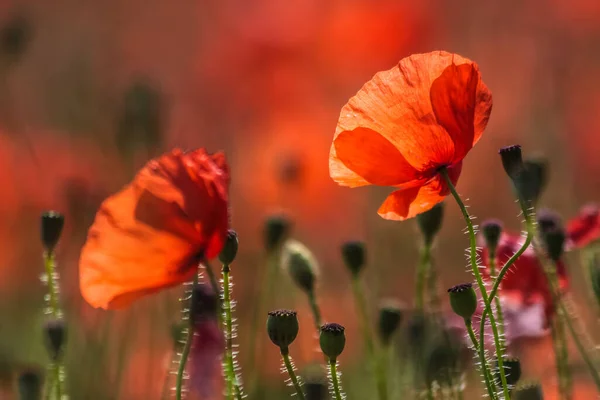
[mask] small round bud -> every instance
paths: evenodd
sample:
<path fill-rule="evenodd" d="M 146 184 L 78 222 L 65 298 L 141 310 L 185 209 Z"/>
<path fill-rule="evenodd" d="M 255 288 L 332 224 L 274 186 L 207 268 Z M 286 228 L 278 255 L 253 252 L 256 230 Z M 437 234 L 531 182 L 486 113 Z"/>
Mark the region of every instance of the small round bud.
<path fill-rule="evenodd" d="M 46 347 L 50 357 L 53 361 L 57 361 L 61 357 L 67 337 L 67 328 L 64 320 L 60 319 L 50 319 L 44 325 L 44 330 Z"/>
<path fill-rule="evenodd" d="M 403 315 L 403 311 L 399 304 L 392 302 L 388 302 L 380 307 L 379 313 L 378 330 L 379 336 L 381 341 L 384 345 L 388 345 L 390 343 L 393 336 L 396 332 L 401 323 Z"/>
<path fill-rule="evenodd" d="M 345 264 L 350 271 L 353 276 L 356 277 L 360 274 L 365 264 L 366 260 L 366 255 L 365 246 L 363 242 L 356 241 L 352 241 L 343 244 L 341 249 L 342 251 L 342 256 Z"/>
<path fill-rule="evenodd" d="M 41 400 L 42 398 L 43 377 L 41 372 L 32 370 L 28 370 L 20 374 L 18 378 L 18 391 L 20 400 Z"/>
<path fill-rule="evenodd" d="M 315 282 L 318 269 L 318 265 L 312 253 L 306 246 L 299 242 L 294 240 L 288 240 L 284 246 L 282 254 L 282 265 L 289 273 L 291 277 L 298 287 L 307 293 L 311 293 L 314 289 Z"/>
<path fill-rule="evenodd" d="M 516 387 L 511 398 L 515 400 L 543 400 L 544 398 L 542 387 L 540 383 L 536 382 L 523 382 Z"/>
<path fill-rule="evenodd" d="M 491 252 L 495 252 L 497 248 L 503 229 L 502 224 L 499 220 L 490 219 L 483 222 L 481 226 L 481 231 L 486 242 L 486 246 Z"/>
<path fill-rule="evenodd" d="M 281 349 L 286 350 L 293 342 L 297 336 L 299 330 L 299 326 L 296 312 L 289 310 L 276 310 L 268 313 L 267 324 L 267 330 L 269 337 L 273 343 Z"/>
<path fill-rule="evenodd" d="M 523 163 L 521 147 L 520 145 L 512 145 L 500 149 L 499 152 L 504 169 L 508 176 L 513 180 L 517 179 L 521 174 L 524 169 L 524 163 Z"/>
<path fill-rule="evenodd" d="M 448 290 L 451 306 L 454 312 L 466 320 L 470 320 L 477 308 L 477 296 L 471 283 L 465 283 L 454 286 Z"/>
<path fill-rule="evenodd" d="M 329 358 L 330 362 L 334 362 L 343 351 L 346 343 L 345 330 L 343 326 L 336 323 L 328 323 L 321 326 L 319 339 L 322 352 Z"/>
<path fill-rule="evenodd" d="M 64 224 L 64 216 L 60 213 L 56 211 L 47 211 L 42 214 L 41 219 L 41 240 L 44 247 L 49 252 L 53 251 L 57 244 L 61 235 Z"/>
<path fill-rule="evenodd" d="M 444 203 L 440 202 L 435 205 L 429 210 L 416 216 L 417 222 L 424 239 L 425 245 L 430 245 L 439 231 L 441 227 L 443 219 L 444 211 Z"/>
<path fill-rule="evenodd" d="M 217 318 L 219 310 L 220 303 L 218 295 L 214 293 L 213 289 L 209 284 L 199 283 L 193 286 L 191 297 L 189 315 L 190 321 L 192 325 L 200 321 Z"/>
<path fill-rule="evenodd" d="M 546 249 L 548 255 L 551 260 L 555 262 L 559 261 L 564 251 L 564 247 L 566 239 L 566 235 L 563 229 L 556 228 L 547 231 L 543 235 L 543 239 Z"/>
<path fill-rule="evenodd" d="M 283 244 L 288 237 L 291 229 L 291 222 L 284 216 L 278 215 L 276 216 L 271 216 L 266 220 L 264 228 L 264 241 L 265 249 L 269 252 L 273 251 Z"/>
<path fill-rule="evenodd" d="M 238 250 L 238 245 L 239 245 L 237 233 L 233 230 L 229 229 L 227 233 L 227 236 L 225 241 L 224 246 L 219 255 L 219 259 L 223 265 L 227 265 L 231 264 L 235 260 Z"/>
<path fill-rule="evenodd" d="M 503 359 L 503 365 L 507 382 L 507 384 L 513 387 L 517 384 L 520 378 L 522 373 L 520 360 L 515 357 L 506 357 L 506 355 Z M 497 367 L 496 376 L 497 383 L 501 385 L 501 379 L 499 371 L 499 366 L 496 362 Z"/>

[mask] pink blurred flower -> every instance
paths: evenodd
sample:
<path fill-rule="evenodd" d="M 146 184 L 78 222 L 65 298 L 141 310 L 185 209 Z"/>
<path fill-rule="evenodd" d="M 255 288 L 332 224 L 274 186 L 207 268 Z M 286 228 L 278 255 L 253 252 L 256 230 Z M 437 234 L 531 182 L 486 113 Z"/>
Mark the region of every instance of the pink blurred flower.
<path fill-rule="evenodd" d="M 596 204 L 589 204 L 581 208 L 579 215 L 571 219 L 567 224 L 567 235 L 569 247 L 578 248 L 584 247 L 600 238 L 600 210 Z"/>

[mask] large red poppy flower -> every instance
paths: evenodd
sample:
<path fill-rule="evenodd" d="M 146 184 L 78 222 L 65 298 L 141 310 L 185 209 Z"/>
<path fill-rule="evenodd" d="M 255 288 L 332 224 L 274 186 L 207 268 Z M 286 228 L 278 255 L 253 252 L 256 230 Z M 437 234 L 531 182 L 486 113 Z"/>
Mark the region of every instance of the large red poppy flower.
<path fill-rule="evenodd" d="M 530 245 L 525 251 L 515 262 L 500 284 L 500 293 L 514 303 L 529 305 L 537 303 L 543 305 L 547 320 L 552 317 L 554 311 L 552 297 L 543 268 L 535 254 L 533 249 Z M 497 271 L 519 250 L 524 240 L 521 236 L 507 233 L 503 233 L 498 244 L 496 255 L 498 264 Z M 557 272 L 560 290 L 565 291 L 569 285 L 569 280 L 564 263 L 562 261 L 557 264 Z M 479 253 L 483 265 L 489 266 L 489 250 L 484 247 Z M 484 275 L 489 278 L 487 268 Z"/>
<path fill-rule="evenodd" d="M 567 227 L 567 235 L 569 247 L 582 248 L 595 241 L 600 239 L 600 210 L 596 204 L 590 204 L 581 208 L 579 215 L 568 222 Z"/>
<path fill-rule="evenodd" d="M 329 164 L 330 174 L 334 181 L 344 186 L 355 187 L 373 184 L 398 188 L 385 201 L 378 212 L 385 219 L 403 220 L 428 210 L 443 199 L 449 192 L 438 170 L 445 166 L 453 183 L 457 182 L 462 166 L 462 160 L 481 136 L 487 124 L 492 106 L 492 94 L 482 81 L 477 64 L 458 55 L 440 51 L 424 54 L 416 54 L 402 60 L 392 69 L 378 73 L 342 108 L 330 152 Z"/>
<path fill-rule="evenodd" d="M 228 227 L 228 195 L 229 171 L 223 153 L 208 155 L 203 148 L 186 153 L 175 150 L 147 163 L 130 184 L 103 202 L 89 231 L 87 241 L 80 256 L 80 288 L 84 299 L 94 307 L 111 308 L 121 307 L 146 294 L 190 280 L 195 272 L 199 259 L 215 257 L 222 248 Z"/>

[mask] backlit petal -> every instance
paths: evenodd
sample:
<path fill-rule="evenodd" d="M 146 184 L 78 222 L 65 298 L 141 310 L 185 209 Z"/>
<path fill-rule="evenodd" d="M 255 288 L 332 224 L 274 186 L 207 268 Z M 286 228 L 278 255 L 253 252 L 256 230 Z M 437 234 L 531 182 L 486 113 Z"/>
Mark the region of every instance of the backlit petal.
<path fill-rule="evenodd" d="M 397 185 L 417 179 L 417 172 L 406 160 L 394 145 L 378 133 L 367 128 L 359 128 L 352 131 L 345 131 L 336 137 L 333 144 L 338 158 L 345 166 L 371 184 L 386 186 Z M 335 166 L 330 168 L 332 179 L 337 180 Z M 346 181 L 342 179 L 340 183 L 344 185 Z"/>

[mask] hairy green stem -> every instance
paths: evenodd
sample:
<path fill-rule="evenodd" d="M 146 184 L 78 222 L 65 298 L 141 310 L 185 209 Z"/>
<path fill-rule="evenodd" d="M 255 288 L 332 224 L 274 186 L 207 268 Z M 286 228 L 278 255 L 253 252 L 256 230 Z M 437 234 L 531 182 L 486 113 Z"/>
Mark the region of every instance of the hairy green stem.
<path fill-rule="evenodd" d="M 227 393 L 232 399 L 234 395 L 237 400 L 242 400 L 242 394 L 241 387 L 238 381 L 235 370 L 233 354 L 233 334 L 232 311 L 231 301 L 230 280 L 230 266 L 225 264 L 222 268 L 223 290 L 223 300 L 224 322 L 226 344 L 225 353 L 225 374 L 227 386 Z"/>
<path fill-rule="evenodd" d="M 470 242 L 470 260 L 472 272 L 475 277 L 477 283 L 484 301 L 485 309 L 488 313 L 492 330 L 498 365 L 504 396 L 504 400 L 510 400 L 510 394 L 503 365 L 503 352 L 500 342 L 499 335 L 495 319 L 491 310 L 490 300 L 477 263 L 477 249 L 476 238 L 474 228 L 469 214 L 464 203 L 460 197 L 448 175 L 446 167 L 439 170 L 439 172 L 444 179 L 451 193 L 459 207 L 463 215 L 465 221 L 467 225 Z"/>
<path fill-rule="evenodd" d="M 562 324 L 559 317 L 550 323 L 550 329 L 554 354 L 555 354 L 555 364 L 558 380 L 558 386 L 560 398 L 562 400 L 572 400 L 572 382 L 571 375 L 568 368 L 568 353 L 566 345 L 566 337 L 564 328 L 564 324 Z M 557 314 L 562 311 L 557 310 Z"/>
<path fill-rule="evenodd" d="M 338 378 L 337 365 L 337 361 L 335 360 L 330 360 L 329 363 L 330 374 L 332 386 L 334 391 L 335 400 L 342 400 L 343 398 L 341 390 L 341 385 Z"/>
<path fill-rule="evenodd" d="M 56 270 L 56 266 L 55 255 L 53 251 L 45 251 L 43 255 L 48 289 L 48 305 L 49 311 L 53 318 L 60 319 L 63 317 L 59 302 L 59 290 L 58 273 Z M 49 376 L 51 376 L 51 380 L 46 384 L 46 398 L 50 398 L 52 390 L 53 390 L 57 400 L 62 399 L 63 390 L 62 389 L 65 374 L 63 362 L 60 358 L 57 360 L 52 362 L 49 367 Z"/>
<path fill-rule="evenodd" d="M 506 350 L 506 342 L 505 333 L 504 318 L 502 309 L 502 305 L 499 297 L 495 296 L 493 300 L 495 304 L 496 312 L 496 319 L 500 335 L 500 342 L 504 353 Z M 495 251 L 490 250 L 489 257 L 489 262 L 490 276 L 495 277 L 492 279 L 496 280 L 496 256 Z M 491 296 L 490 297 L 490 301 L 492 301 Z"/>
<path fill-rule="evenodd" d="M 320 328 L 322 324 L 322 318 L 321 314 L 320 309 L 317 302 L 315 292 L 314 290 L 310 290 L 307 294 L 310 307 L 311 311 L 317 332 L 320 332 Z"/>
<path fill-rule="evenodd" d="M 474 348 L 478 354 L 481 366 L 480 367 L 482 371 L 483 376 L 487 391 L 491 400 L 496 399 L 496 392 L 495 388 L 485 353 L 485 348 L 482 342 L 478 342 L 474 331 L 472 325 L 472 321 L 465 319 L 465 325 L 467 329 L 468 334 Z"/>
<path fill-rule="evenodd" d="M 294 368 L 289 355 L 289 348 L 280 348 L 281 354 L 286 370 L 295 389 L 297 395 L 300 400 L 305 400 L 305 397 L 301 387 L 298 379 L 294 370 Z"/>
<path fill-rule="evenodd" d="M 189 310 L 188 313 L 188 324 L 185 341 L 181 356 L 177 373 L 175 390 L 176 394 L 176 400 L 181 400 L 183 391 L 183 384 L 185 369 L 190 352 L 193 340 L 194 332 L 192 324 L 192 320 L 189 315 Z M 192 285 L 196 285 L 198 282 L 198 275 L 199 274 L 195 273 Z M 188 304 L 188 309 L 190 308 L 191 304 Z M 190 303 L 191 301 L 191 294 L 190 296 Z"/>
<path fill-rule="evenodd" d="M 363 289 L 361 279 L 357 276 L 352 276 L 352 288 L 359 316 L 359 322 L 363 337 L 367 354 L 375 371 L 375 378 L 377 386 L 378 398 L 381 400 L 387 400 L 388 396 L 387 389 L 387 372 L 382 359 L 378 357 L 376 349 L 368 313 L 367 300 Z"/>

